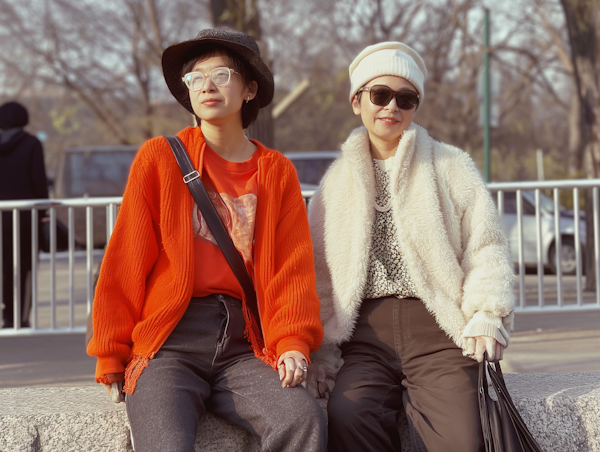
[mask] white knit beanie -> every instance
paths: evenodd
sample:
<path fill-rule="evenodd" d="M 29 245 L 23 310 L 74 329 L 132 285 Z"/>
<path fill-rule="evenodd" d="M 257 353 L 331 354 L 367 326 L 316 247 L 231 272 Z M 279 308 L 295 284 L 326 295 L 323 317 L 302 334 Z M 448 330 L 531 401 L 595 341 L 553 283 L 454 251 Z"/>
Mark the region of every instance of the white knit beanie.
<path fill-rule="evenodd" d="M 420 103 L 424 97 L 424 82 L 428 73 L 424 61 L 416 51 L 407 45 L 399 42 L 384 42 L 366 47 L 354 60 L 349 67 L 351 86 L 349 99 L 350 103 L 358 90 L 374 78 L 386 75 L 398 76 L 411 82 L 417 90 L 420 96 Z"/>

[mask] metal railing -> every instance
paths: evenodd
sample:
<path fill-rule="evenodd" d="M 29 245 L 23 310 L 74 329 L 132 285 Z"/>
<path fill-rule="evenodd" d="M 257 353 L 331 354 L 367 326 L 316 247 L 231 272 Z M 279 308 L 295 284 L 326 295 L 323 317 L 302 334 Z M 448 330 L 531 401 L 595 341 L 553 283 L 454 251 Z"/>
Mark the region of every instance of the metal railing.
<path fill-rule="evenodd" d="M 106 215 L 106 232 L 105 243 L 109 239 L 116 220 L 117 210 L 122 200 L 122 197 L 92 198 L 37 200 L 0 201 L 0 213 L 12 212 L 12 272 L 3 268 L 4 258 L 0 260 L 0 312 L 4 313 L 6 303 L 13 303 L 13 328 L 0 328 L 0 336 L 58 333 L 78 333 L 86 331 L 86 321 L 92 305 L 94 284 L 93 279 L 97 264 L 104 252 L 93 247 L 96 242 L 94 235 L 94 209 L 102 208 Z M 31 278 L 29 300 L 24 301 L 27 295 L 21 293 L 21 242 L 20 211 L 31 211 Z M 66 225 L 68 229 L 68 251 L 57 254 L 57 209 L 66 209 Z M 50 253 L 39 253 L 40 211 L 46 211 L 50 227 Z M 77 237 L 85 243 L 84 249 L 76 250 L 76 238 L 75 209 L 85 209 L 85 220 L 84 237 Z M 47 276 L 44 301 L 39 299 L 41 268 Z M 22 309 L 29 306 L 30 301 L 31 314 L 27 320 L 30 327 L 22 327 Z M 81 283 L 83 278 L 85 286 L 85 297 L 75 295 L 76 282 Z M 12 284 L 12 300 L 4 300 L 4 284 Z M 67 292 L 66 299 L 57 300 L 57 289 L 60 285 L 61 292 Z M 59 267 L 66 261 L 67 265 L 61 278 L 57 278 Z M 3 243 L 0 239 L 0 256 L 4 256 Z M 3 225 L 0 221 L 0 238 L 3 234 Z M 57 319 L 57 308 L 63 315 Z M 5 281 L 6 274 L 10 274 L 10 281 Z M 40 311 L 43 311 L 44 318 L 40 320 Z M 0 321 L 4 324 L 3 314 Z"/>
<path fill-rule="evenodd" d="M 12 212 L 12 271 L 7 282 L 0 259 L 0 311 L 5 303 L 13 303 L 13 328 L 0 328 L 0 336 L 58 333 L 80 333 L 86 331 L 86 320 L 93 304 L 94 276 L 104 251 L 98 248 L 98 224 L 96 212 L 105 213 L 106 218 L 102 220 L 102 237 L 106 243 L 111 236 L 122 197 L 71 199 L 0 201 L 0 212 Z M 491 183 L 487 186 L 496 199 L 500 218 L 511 243 L 511 248 L 517 252 L 514 258 L 517 276 L 515 288 L 516 312 L 537 312 L 600 309 L 600 247 L 599 226 L 600 220 L 598 208 L 600 179 L 535 182 Z M 20 211 L 31 211 L 31 225 L 32 261 L 30 285 L 31 313 L 28 327 L 21 327 L 21 292 Z M 594 295 L 583 292 L 582 255 L 591 251 L 584 247 L 590 232 L 594 235 L 594 251 L 596 290 Z M 593 204 L 593 231 L 585 231 L 580 218 L 580 198 L 582 189 L 592 189 Z M 56 253 L 57 209 L 66 209 L 66 221 L 68 228 L 68 251 Z M 47 211 L 50 223 L 50 253 L 39 253 L 39 213 L 42 209 Z M 562 242 L 567 238 L 574 244 L 575 264 L 574 275 L 563 275 L 563 252 L 550 251 L 563 249 Z M 574 208 L 571 228 L 567 225 L 559 202 L 561 190 L 572 190 Z M 75 209 L 85 209 L 84 232 L 85 239 L 76 236 Z M 507 198 L 513 192 L 516 199 L 515 224 L 507 226 L 511 213 L 506 210 Z M 550 213 L 542 201 L 549 202 L 542 193 L 547 190 L 552 191 L 554 212 Z M 3 284 L 13 284 L 13 300 L 3 300 Z M 302 192 L 307 202 L 315 194 L 312 190 Z M 556 275 L 544 274 L 548 266 L 556 268 Z M 522 211 L 527 204 L 533 205 L 533 214 Z M 536 275 L 527 274 L 527 267 L 536 267 Z M 535 259 L 531 261 L 530 247 L 534 243 Z M 531 221 L 533 216 L 534 234 L 528 234 Z M 77 249 L 79 242 L 84 242 L 83 248 Z M 3 255 L 2 244 L 0 240 L 0 255 Z M 63 295 L 57 297 L 58 288 Z M 3 225 L 0 221 L 0 238 Z M 39 294 L 43 288 L 44 297 Z"/>
<path fill-rule="evenodd" d="M 518 294 L 516 302 L 516 312 L 542 312 L 590 309 L 600 309 L 600 278 L 599 195 L 600 179 L 522 182 L 491 183 L 486 186 L 496 197 L 499 216 L 504 226 L 513 250 L 516 244 L 517 256 L 512 260 L 516 263 L 518 277 L 516 287 Z M 586 253 L 593 253 L 596 286 L 594 295 L 583 292 L 583 260 Z M 591 189 L 593 210 L 593 231 L 587 231 L 581 216 L 581 189 Z M 507 193 L 515 193 L 516 201 L 516 241 L 512 230 L 508 231 L 504 200 Z M 533 263 L 527 259 L 526 245 L 535 238 L 536 291 L 531 289 L 532 282 L 526 272 L 526 265 Z M 562 241 L 567 240 L 573 243 L 574 259 L 574 275 L 566 277 L 563 272 L 565 245 Z M 525 223 L 529 218 L 523 211 L 524 204 L 527 200 L 534 206 L 534 238 L 525 235 Z M 573 203 L 572 220 L 563 211 L 560 204 L 561 190 L 571 190 Z M 543 191 L 552 191 L 552 208 L 543 208 Z M 556 274 L 546 278 L 544 270 L 546 266 L 554 267 Z M 545 279 L 554 280 L 555 292 L 545 284 Z M 593 234 L 594 250 L 586 246 L 587 240 Z M 552 220 L 552 228 L 545 228 L 543 223 Z M 533 199 L 525 200 L 524 194 L 533 195 Z M 566 288 L 565 278 L 570 279 Z"/>

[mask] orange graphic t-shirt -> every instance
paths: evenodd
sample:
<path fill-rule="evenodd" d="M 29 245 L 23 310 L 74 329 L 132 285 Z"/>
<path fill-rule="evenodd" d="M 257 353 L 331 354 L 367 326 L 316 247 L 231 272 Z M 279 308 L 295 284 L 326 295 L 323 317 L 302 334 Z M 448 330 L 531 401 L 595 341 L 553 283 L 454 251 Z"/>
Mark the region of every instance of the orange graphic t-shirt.
<path fill-rule="evenodd" d="M 258 189 L 258 160 L 261 154 L 258 149 L 250 159 L 242 163 L 226 161 L 206 145 L 204 153 L 202 179 L 210 198 L 244 262 L 251 277 L 254 277 L 253 259 L 254 249 L 254 235 Z M 241 299 L 243 291 L 195 202 L 192 214 L 194 241 L 195 267 L 193 297 L 200 297 L 216 293 L 227 294 Z"/>

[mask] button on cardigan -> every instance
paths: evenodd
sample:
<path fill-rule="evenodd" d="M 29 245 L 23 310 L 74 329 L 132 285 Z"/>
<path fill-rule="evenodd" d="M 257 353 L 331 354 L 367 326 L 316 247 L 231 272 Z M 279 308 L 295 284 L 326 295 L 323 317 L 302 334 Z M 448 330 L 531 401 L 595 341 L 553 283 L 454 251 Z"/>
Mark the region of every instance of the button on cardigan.
<path fill-rule="evenodd" d="M 97 357 L 96 382 L 110 383 L 108 375 L 125 372 L 125 392 L 132 394 L 138 377 L 175 327 L 186 309 L 192 294 L 194 269 L 194 255 L 191 210 L 194 202 L 174 157 L 165 139 L 160 136 L 145 143 L 134 160 L 114 231 L 106 251 L 97 287 L 93 311 L 94 335 L 88 346 L 88 353 Z M 263 153 L 258 163 L 258 200 L 255 235 L 255 283 L 266 348 L 258 350 L 256 337 L 252 336 L 246 308 L 246 333 L 256 356 L 275 368 L 278 357 L 286 351 L 297 350 L 308 356 L 320 346 L 323 332 L 319 314 L 320 305 L 316 290 L 312 248 L 305 206 L 294 166 L 282 154 L 255 143 Z M 203 139 L 201 129 L 189 127 L 178 134 L 185 145 L 196 168 L 201 172 Z"/>

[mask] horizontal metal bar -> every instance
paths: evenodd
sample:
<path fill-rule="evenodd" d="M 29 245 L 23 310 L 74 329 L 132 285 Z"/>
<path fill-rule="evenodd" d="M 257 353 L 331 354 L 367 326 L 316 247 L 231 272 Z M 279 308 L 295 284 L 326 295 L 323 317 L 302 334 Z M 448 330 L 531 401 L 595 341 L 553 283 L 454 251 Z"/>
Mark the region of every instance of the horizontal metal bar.
<path fill-rule="evenodd" d="M 0 210 L 25 209 L 47 209 L 51 207 L 67 207 L 106 206 L 112 204 L 120 204 L 122 201 L 122 197 L 89 197 L 85 198 L 73 198 L 55 199 L 49 200 L 45 199 L 29 200 L 5 201 L 0 201 Z M 505 191 L 528 190 L 562 188 L 577 188 L 600 187 L 600 179 L 571 179 L 569 180 L 541 181 L 515 182 L 498 182 L 488 183 L 487 188 L 491 191 L 496 191 L 501 190 Z M 306 198 L 314 196 L 315 190 L 302 190 L 302 196 Z"/>
<path fill-rule="evenodd" d="M 21 210 L 38 209 L 48 209 L 52 207 L 76 207 L 99 206 L 106 206 L 112 204 L 120 204 L 122 201 L 122 197 L 89 197 L 87 198 L 51 199 L 52 200 L 44 199 L 23 200 L 7 201 L 0 201 L 0 210 L 6 210 L 17 209 Z"/>
<path fill-rule="evenodd" d="M 568 180 L 542 181 L 512 182 L 497 182 L 489 183 L 485 186 L 491 191 L 503 190 L 504 191 L 529 190 L 542 189 L 552 189 L 557 188 L 564 189 L 598 187 L 600 186 L 600 179 L 570 179 Z"/>
<path fill-rule="evenodd" d="M 88 327 L 84 326 L 79 326 L 72 328 L 54 328 L 56 329 L 48 328 L 35 329 L 31 328 L 19 328 L 17 331 L 13 328 L 8 328 L 0 329 L 0 337 L 5 336 L 30 336 L 45 335 L 68 334 L 77 334 L 86 333 Z"/>
<path fill-rule="evenodd" d="M 600 306 L 596 303 L 584 303 L 580 305 L 574 304 L 563 305 L 562 306 L 554 305 L 549 305 L 547 304 L 543 307 L 539 307 L 538 305 L 534 305 L 522 308 L 520 307 L 515 308 L 514 312 L 517 314 L 523 314 L 534 313 L 536 314 L 550 312 L 569 312 L 592 311 L 596 311 L 600 310 Z"/>

